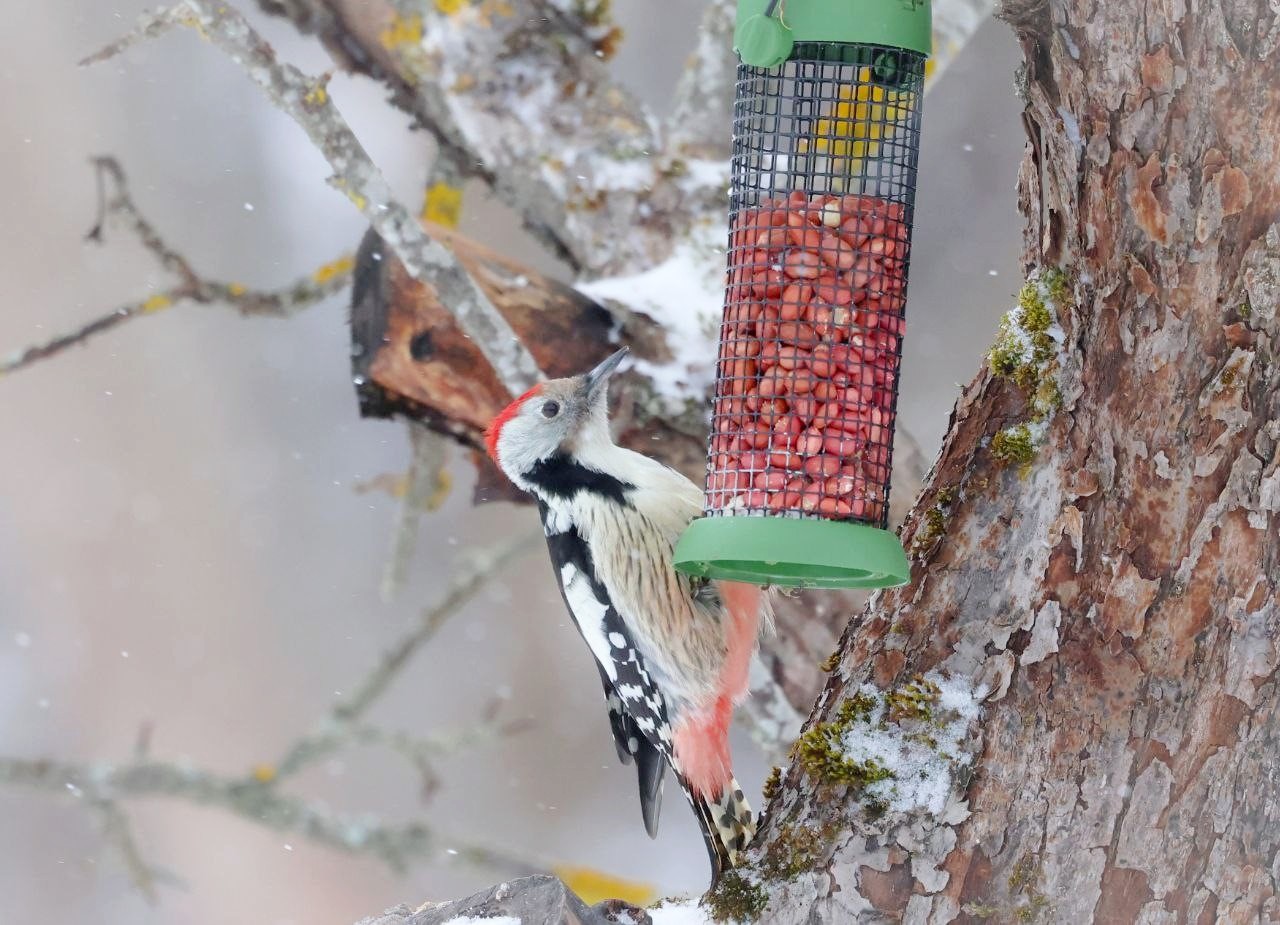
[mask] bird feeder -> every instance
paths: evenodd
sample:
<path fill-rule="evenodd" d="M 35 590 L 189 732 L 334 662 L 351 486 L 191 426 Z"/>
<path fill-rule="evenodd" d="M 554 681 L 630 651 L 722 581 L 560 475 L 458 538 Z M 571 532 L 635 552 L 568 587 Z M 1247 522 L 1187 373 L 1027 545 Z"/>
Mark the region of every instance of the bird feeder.
<path fill-rule="evenodd" d="M 728 275 L 715 389 L 704 513 L 684 534 L 675 553 L 675 566 L 689 574 L 763 584 L 811 587 L 883 587 L 906 583 L 909 568 L 900 540 L 887 530 L 889 493 L 925 66 L 932 39 L 929 0 L 739 0 L 735 45 L 740 57 L 734 111 Z"/>

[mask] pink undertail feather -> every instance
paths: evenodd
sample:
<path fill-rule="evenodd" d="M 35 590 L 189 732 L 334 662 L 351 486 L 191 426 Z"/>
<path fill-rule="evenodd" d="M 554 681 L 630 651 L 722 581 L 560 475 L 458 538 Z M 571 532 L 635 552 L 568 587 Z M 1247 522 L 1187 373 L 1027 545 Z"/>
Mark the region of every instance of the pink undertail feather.
<path fill-rule="evenodd" d="M 758 586 L 732 582 L 719 582 L 719 589 L 725 612 L 725 656 L 717 680 L 715 696 L 707 706 L 686 713 L 679 719 L 675 731 L 675 752 L 679 759 L 681 772 L 698 795 L 712 801 L 722 795 L 733 779 L 728 733 L 734 707 L 746 696 L 750 663 L 755 650 L 763 593 Z"/>
<path fill-rule="evenodd" d="M 728 618 L 725 627 L 726 655 L 720 674 L 718 690 L 720 694 L 728 694 L 733 704 L 739 703 L 746 697 L 751 659 L 754 655 L 759 632 L 762 613 L 765 609 L 764 590 L 757 585 L 723 581 L 719 585 L 719 591 Z"/>
<path fill-rule="evenodd" d="M 679 772 L 692 796 L 705 807 L 701 817 L 714 852 L 713 865 L 718 870 L 716 858 L 722 858 L 724 863 L 737 864 L 741 854 L 754 835 L 755 825 L 751 809 L 733 775 L 729 743 L 729 729 L 735 705 L 746 697 L 750 662 L 754 653 L 765 600 L 762 589 L 754 585 L 720 582 L 719 589 L 724 608 L 725 657 L 718 675 L 715 696 L 702 708 L 685 712 L 678 720 L 674 732 L 674 750 Z"/>

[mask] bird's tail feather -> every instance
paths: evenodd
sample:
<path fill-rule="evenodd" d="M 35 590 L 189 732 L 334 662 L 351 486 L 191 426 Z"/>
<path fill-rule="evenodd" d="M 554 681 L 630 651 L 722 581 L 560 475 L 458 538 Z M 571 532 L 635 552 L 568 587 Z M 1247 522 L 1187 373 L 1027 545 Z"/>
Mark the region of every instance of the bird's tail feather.
<path fill-rule="evenodd" d="M 755 817 L 736 779 L 730 778 L 729 784 L 715 797 L 701 796 L 681 778 L 680 783 L 693 809 L 700 826 L 708 852 L 712 870 L 712 887 L 717 882 L 724 871 L 740 864 L 743 853 L 755 835 Z"/>

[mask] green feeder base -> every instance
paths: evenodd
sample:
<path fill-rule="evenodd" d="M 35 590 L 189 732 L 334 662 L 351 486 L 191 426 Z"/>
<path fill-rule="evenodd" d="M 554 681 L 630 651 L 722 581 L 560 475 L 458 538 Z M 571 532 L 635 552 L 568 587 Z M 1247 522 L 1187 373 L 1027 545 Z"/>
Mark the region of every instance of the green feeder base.
<path fill-rule="evenodd" d="M 700 518 L 690 525 L 675 548 L 674 567 L 690 575 L 766 585 L 818 588 L 876 588 L 900 586 L 909 581 L 909 565 L 899 539 L 888 531 L 860 523 L 778 517 L 732 516 Z"/>

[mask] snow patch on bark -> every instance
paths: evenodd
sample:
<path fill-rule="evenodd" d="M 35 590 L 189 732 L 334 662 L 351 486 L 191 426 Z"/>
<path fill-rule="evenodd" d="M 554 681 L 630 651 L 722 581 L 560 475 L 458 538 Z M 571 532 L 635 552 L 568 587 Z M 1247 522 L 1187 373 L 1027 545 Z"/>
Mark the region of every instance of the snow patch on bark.
<path fill-rule="evenodd" d="M 927 720 L 897 722 L 893 718 L 890 704 L 872 684 L 859 689 L 876 703 L 864 721 L 853 724 L 843 738 L 843 756 L 860 766 L 872 763 L 890 772 L 889 778 L 866 785 L 864 797 L 884 804 L 890 812 L 903 814 L 920 811 L 936 816 L 943 813 L 953 786 L 957 762 L 955 757 L 969 736 L 969 726 L 979 716 L 979 703 L 968 684 L 931 674 L 924 679 L 936 685 L 938 693 Z"/>

